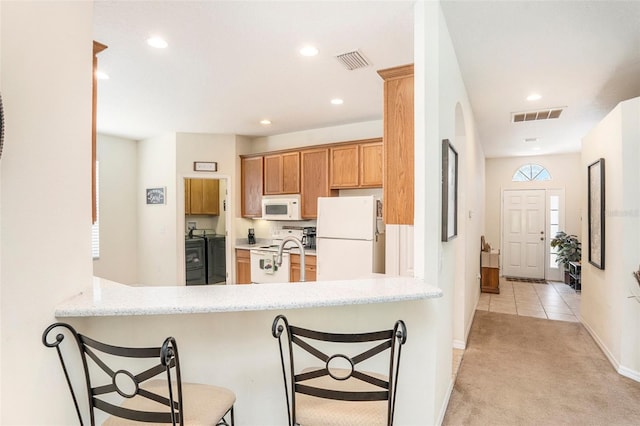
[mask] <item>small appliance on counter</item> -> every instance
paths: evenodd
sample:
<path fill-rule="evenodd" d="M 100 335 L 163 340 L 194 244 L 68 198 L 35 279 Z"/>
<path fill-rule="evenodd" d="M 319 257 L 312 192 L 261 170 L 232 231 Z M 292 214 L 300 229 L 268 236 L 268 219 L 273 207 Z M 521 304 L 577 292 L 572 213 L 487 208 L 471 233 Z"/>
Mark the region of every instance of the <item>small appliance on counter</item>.
<path fill-rule="evenodd" d="M 248 244 L 252 245 L 256 243 L 255 234 L 254 228 L 249 228 L 248 231 Z"/>
<path fill-rule="evenodd" d="M 304 227 L 303 230 L 303 239 L 302 241 L 305 247 L 306 248 L 315 250 L 316 248 L 316 227 Z"/>

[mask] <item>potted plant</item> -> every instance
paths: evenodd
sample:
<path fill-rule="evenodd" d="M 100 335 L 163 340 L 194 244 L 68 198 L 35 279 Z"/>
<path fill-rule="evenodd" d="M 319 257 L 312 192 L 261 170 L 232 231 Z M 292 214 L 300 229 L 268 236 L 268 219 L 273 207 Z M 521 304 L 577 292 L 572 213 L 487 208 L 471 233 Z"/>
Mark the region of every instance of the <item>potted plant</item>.
<path fill-rule="evenodd" d="M 552 248 L 557 248 L 557 253 L 556 262 L 560 263 L 564 266 L 565 276 L 565 283 L 569 284 L 569 262 L 579 262 L 581 259 L 581 243 L 575 235 L 570 235 L 560 230 L 551 241 L 550 244 Z"/>

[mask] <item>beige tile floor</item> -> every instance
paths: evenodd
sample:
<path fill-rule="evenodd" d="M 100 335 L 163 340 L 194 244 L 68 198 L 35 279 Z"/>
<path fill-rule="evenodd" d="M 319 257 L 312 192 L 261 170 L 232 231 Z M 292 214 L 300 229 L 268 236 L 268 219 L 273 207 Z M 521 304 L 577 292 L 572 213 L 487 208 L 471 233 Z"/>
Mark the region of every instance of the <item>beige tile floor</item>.
<path fill-rule="evenodd" d="M 548 282 L 548 284 L 537 284 L 507 281 L 504 277 L 500 277 L 500 294 L 481 293 L 477 309 L 486 311 L 557 320 L 579 322 L 580 314 L 580 292 L 576 292 L 566 284 L 559 282 Z"/>

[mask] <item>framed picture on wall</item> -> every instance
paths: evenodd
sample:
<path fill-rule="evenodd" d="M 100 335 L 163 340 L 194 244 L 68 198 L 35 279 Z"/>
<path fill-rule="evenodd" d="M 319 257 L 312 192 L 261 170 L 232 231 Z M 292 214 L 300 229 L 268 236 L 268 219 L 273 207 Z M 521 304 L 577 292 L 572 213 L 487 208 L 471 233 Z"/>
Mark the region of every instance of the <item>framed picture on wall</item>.
<path fill-rule="evenodd" d="M 161 187 L 157 188 L 146 188 L 146 204 L 150 204 L 154 205 L 159 204 L 166 204 L 165 191 L 165 187 Z"/>
<path fill-rule="evenodd" d="M 441 241 L 446 242 L 457 236 L 457 219 L 458 201 L 457 197 L 458 187 L 458 154 L 447 138 L 442 141 L 442 220 Z"/>
<path fill-rule="evenodd" d="M 588 258 L 588 262 L 600 269 L 605 269 L 605 176 L 604 159 L 601 158 L 588 166 L 588 243 L 589 247 Z"/>

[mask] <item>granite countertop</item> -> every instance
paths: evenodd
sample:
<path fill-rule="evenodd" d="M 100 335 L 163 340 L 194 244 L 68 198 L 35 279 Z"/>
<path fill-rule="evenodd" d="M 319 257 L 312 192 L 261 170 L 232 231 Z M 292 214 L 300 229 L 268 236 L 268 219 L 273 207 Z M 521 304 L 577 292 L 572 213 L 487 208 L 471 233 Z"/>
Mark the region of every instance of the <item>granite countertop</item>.
<path fill-rule="evenodd" d="M 56 306 L 55 316 L 59 318 L 68 317 L 125 316 L 148 315 L 188 314 L 309 308 L 317 307 L 398 302 L 442 297 L 442 290 L 427 283 L 423 280 L 409 277 L 388 277 L 383 275 L 365 279 L 299 283 L 294 284 L 288 283 L 235 285 L 134 287 L 95 277 L 92 287 Z"/>

